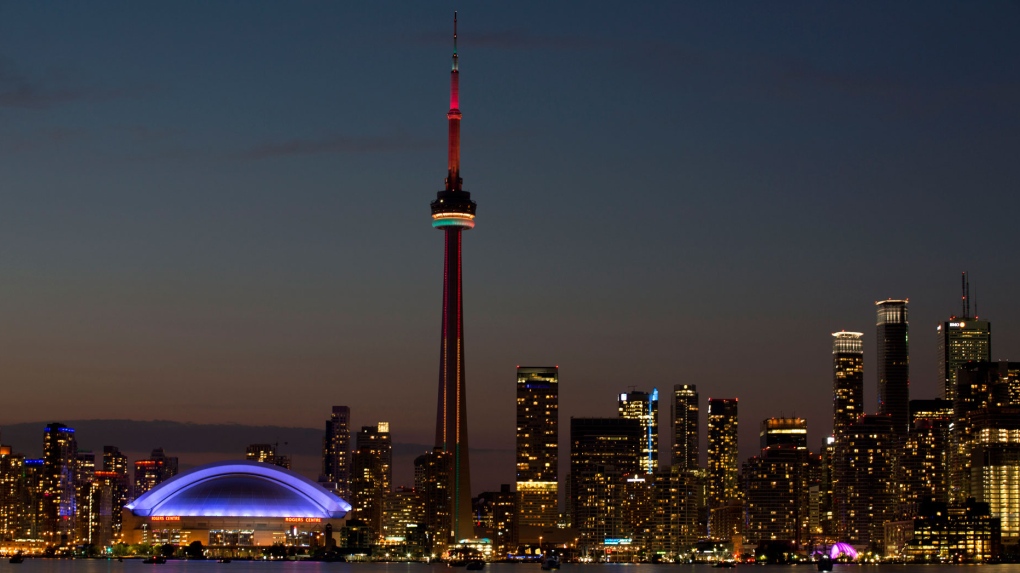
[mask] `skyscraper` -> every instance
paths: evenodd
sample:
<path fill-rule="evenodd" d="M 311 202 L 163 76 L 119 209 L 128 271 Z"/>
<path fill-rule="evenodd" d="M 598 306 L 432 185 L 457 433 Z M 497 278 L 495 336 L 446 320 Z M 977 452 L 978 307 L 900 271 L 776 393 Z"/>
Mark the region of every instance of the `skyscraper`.
<path fill-rule="evenodd" d="M 640 447 L 640 466 L 642 471 L 647 474 L 654 473 L 658 466 L 658 392 L 654 387 L 652 393 L 636 391 L 619 394 L 618 413 L 621 418 L 634 419 L 640 422 L 642 433 L 642 439 Z"/>
<path fill-rule="evenodd" d="M 687 470 L 676 464 L 668 468 L 662 467 L 654 475 L 653 500 L 655 511 L 652 522 L 651 540 L 648 548 L 655 553 L 675 555 L 693 546 L 696 541 L 704 536 L 703 528 L 699 524 L 700 489 L 702 481 L 697 470 Z"/>
<path fill-rule="evenodd" d="M 36 539 L 50 537 L 47 533 L 48 520 L 47 515 L 51 505 L 51 498 L 47 493 L 48 480 L 46 463 L 44 459 L 26 458 L 23 464 L 26 496 L 22 521 L 22 529 L 24 537 Z"/>
<path fill-rule="evenodd" d="M 325 483 L 329 489 L 334 489 L 341 498 L 346 500 L 350 500 L 350 408 L 346 406 L 333 406 L 330 419 L 326 421 L 326 427 L 323 445 L 323 474 L 319 481 Z"/>
<path fill-rule="evenodd" d="M 879 413 L 890 415 L 893 426 L 893 430 L 896 436 L 905 436 L 909 427 L 909 350 L 908 327 L 908 300 L 888 300 L 876 302 L 877 311 L 878 381 Z"/>
<path fill-rule="evenodd" d="M 251 461 L 255 461 L 263 463 L 275 464 L 276 460 L 276 449 L 274 444 L 264 443 L 258 443 L 256 444 L 251 444 L 246 448 L 245 455 L 245 459 Z"/>
<path fill-rule="evenodd" d="M 251 444 L 246 448 L 245 455 L 245 459 L 247 460 L 270 464 L 290 469 L 290 456 L 282 455 L 277 455 L 277 444 L 260 443 Z"/>
<path fill-rule="evenodd" d="M 150 455 L 150 459 L 161 462 L 160 470 L 161 474 L 161 481 L 165 481 L 177 475 L 179 470 L 179 461 L 177 456 L 166 456 L 164 448 L 160 447 L 152 450 Z"/>
<path fill-rule="evenodd" d="M 0 539 L 15 539 L 22 536 L 23 524 L 26 511 L 25 503 L 26 499 L 26 484 L 24 468 L 24 456 L 12 453 L 10 446 L 0 445 Z"/>
<path fill-rule="evenodd" d="M 50 423 L 44 430 L 43 462 L 44 466 L 43 491 L 43 533 L 50 544 L 56 547 L 65 546 L 74 542 L 76 507 L 75 471 L 78 454 L 74 428 L 67 427 L 60 423 Z"/>
<path fill-rule="evenodd" d="M 352 458 L 353 466 L 351 485 L 351 494 L 352 514 L 354 518 L 363 520 L 370 526 L 375 534 L 380 534 L 384 499 L 391 489 L 392 475 L 392 444 L 388 422 L 381 422 L 374 426 L 365 426 L 356 434 L 356 449 Z"/>
<path fill-rule="evenodd" d="M 673 426 L 674 439 L 671 465 L 678 466 L 683 470 L 696 470 L 699 466 L 699 396 L 695 385 L 681 384 L 675 384 L 673 392 L 673 401 L 671 407 L 671 418 Z"/>
<path fill-rule="evenodd" d="M 157 485 L 162 482 L 161 473 L 160 462 L 148 459 L 134 461 L 134 474 L 133 497 L 136 498 L 147 492 Z"/>
<path fill-rule="evenodd" d="M 517 367 L 517 429 L 516 442 L 518 521 L 522 526 L 554 527 L 559 519 L 558 498 L 558 367 Z"/>
<path fill-rule="evenodd" d="M 103 471 L 115 472 L 126 477 L 128 473 L 128 458 L 115 446 L 104 446 L 103 451 Z"/>
<path fill-rule="evenodd" d="M 807 425 L 806 420 L 799 418 L 781 418 L 770 418 L 762 422 L 760 426 L 760 448 L 763 450 L 774 447 L 784 447 L 807 452 Z"/>
<path fill-rule="evenodd" d="M 937 399 L 931 400 L 910 400 L 911 427 L 897 462 L 899 494 L 901 503 L 910 504 L 932 501 L 948 503 L 949 479 L 947 471 L 950 451 L 948 437 L 954 414 L 951 401 Z"/>
<path fill-rule="evenodd" d="M 451 537 L 451 528 L 453 521 L 451 517 L 452 498 L 450 494 L 452 487 L 452 479 L 451 472 L 453 468 L 452 455 L 440 448 L 434 448 L 433 450 L 417 457 L 414 462 L 415 489 L 422 493 L 425 507 L 425 526 L 426 532 L 425 551 L 438 554 L 449 545 Z"/>
<path fill-rule="evenodd" d="M 847 517 L 839 514 L 848 510 L 849 506 L 846 502 L 847 492 L 847 440 L 849 428 L 864 415 L 863 333 L 842 331 L 833 334 L 832 356 L 833 360 L 833 431 L 832 442 L 824 457 L 826 476 L 828 480 L 825 500 L 828 525 L 845 523 Z"/>
<path fill-rule="evenodd" d="M 833 334 L 833 433 L 837 440 L 845 433 L 846 429 L 864 413 L 863 405 L 864 389 L 863 366 L 863 350 L 862 333 L 841 331 Z"/>
<path fill-rule="evenodd" d="M 1020 407 L 1012 405 L 987 407 L 970 413 L 969 419 L 972 436 L 970 447 L 971 474 L 970 495 L 980 502 L 990 503 L 991 515 L 1001 517 L 1001 540 L 1003 545 L 1016 546 L 1020 540 Z"/>
<path fill-rule="evenodd" d="M 425 536 L 425 501 L 422 492 L 416 488 L 399 487 L 385 496 L 383 504 L 383 514 L 381 535 L 387 545 L 391 547 L 396 552 L 410 554 L 419 559 L 425 552 L 426 541 Z"/>
<path fill-rule="evenodd" d="M 457 46 L 457 21 L 454 15 L 454 45 L 451 75 L 450 106 L 448 113 L 448 171 L 445 188 L 431 204 L 433 227 L 443 231 L 445 239 L 443 303 L 437 416 L 436 445 L 452 455 L 451 514 L 453 540 L 473 537 L 466 401 L 461 257 L 461 231 L 474 228 L 476 204 L 463 189 L 460 174 L 460 123 L 462 115 L 459 109 L 459 76 Z"/>
<path fill-rule="evenodd" d="M 953 422 L 951 426 L 948 467 L 950 487 L 950 500 L 960 504 L 968 497 L 975 496 L 981 485 L 974 481 L 979 476 L 975 469 L 979 461 L 974 459 L 975 450 L 984 438 L 974 423 L 974 418 L 993 408 L 1020 407 L 1020 362 L 1000 362 L 973 362 L 962 365 L 958 370 L 957 394 L 953 403 Z M 994 441 L 1000 438 L 1020 441 L 1019 437 L 1007 431 L 1001 436 L 993 436 Z M 1013 462 L 1020 467 L 1020 461 Z"/>
<path fill-rule="evenodd" d="M 122 508 L 128 503 L 130 495 L 130 484 L 128 458 L 115 446 L 104 446 L 102 470 L 95 472 L 102 488 L 101 529 L 104 533 L 101 537 L 105 539 L 120 539 L 122 530 Z M 110 511 L 108 517 L 105 511 Z M 107 497 L 109 501 L 107 507 Z"/>
<path fill-rule="evenodd" d="M 707 466 L 708 486 L 709 532 L 712 537 L 719 539 L 727 538 L 740 531 L 734 531 L 734 520 L 729 517 L 731 513 L 725 506 L 739 505 L 740 492 L 738 476 L 738 399 L 708 399 L 708 449 Z"/>
<path fill-rule="evenodd" d="M 76 524 L 75 537 L 76 543 L 93 544 L 99 539 L 99 512 L 101 499 L 95 478 L 96 463 L 94 452 L 79 450 L 75 466 L 76 516 L 75 520 Z"/>
<path fill-rule="evenodd" d="M 738 476 L 738 399 L 708 399 L 708 455 L 709 507 L 722 506 L 726 501 L 739 497 Z"/>
<path fill-rule="evenodd" d="M 845 495 L 840 501 L 841 534 L 848 542 L 861 545 L 874 544 L 881 548 L 884 542 L 884 523 L 893 519 L 897 501 L 896 485 L 894 481 L 894 459 L 901 446 L 899 436 L 894 430 L 891 415 L 864 415 L 846 431 L 846 462 L 843 474 Z"/>
<path fill-rule="evenodd" d="M 632 533 L 624 519 L 624 495 L 627 476 L 636 474 L 641 471 L 639 452 L 644 435 L 639 420 L 624 418 L 570 418 L 570 464 L 571 496 L 566 500 L 572 507 L 573 523 L 581 535 L 581 547 L 603 551 L 605 543 L 631 537 Z"/>
<path fill-rule="evenodd" d="M 939 378 L 945 399 L 951 401 L 955 399 L 957 390 L 957 369 L 968 362 L 986 362 L 991 360 L 991 322 L 981 320 L 971 315 L 969 291 L 969 283 L 965 272 L 963 275 L 962 315 L 958 317 L 954 316 L 937 326 Z"/>
<path fill-rule="evenodd" d="M 519 525 L 517 513 L 520 504 L 518 500 L 518 493 L 511 491 L 510 484 L 502 484 L 499 491 L 483 492 L 473 500 L 474 504 L 473 514 L 477 517 L 477 525 L 485 531 L 484 537 L 492 539 L 493 551 L 494 555 L 505 555 L 516 552 L 518 544 L 517 526 Z"/>
<path fill-rule="evenodd" d="M 800 418 L 770 418 L 762 422 L 760 432 L 761 453 L 746 462 L 743 469 L 744 488 L 747 498 L 745 507 L 746 521 L 744 536 L 750 543 L 768 540 L 795 540 L 798 544 L 808 536 L 810 519 L 810 489 L 809 455 L 807 448 L 807 425 L 805 420 Z"/>
<path fill-rule="evenodd" d="M 134 461 L 135 472 L 134 477 L 134 489 L 133 494 L 135 498 L 150 490 L 154 487 L 176 475 L 178 471 L 178 458 L 166 456 L 163 448 L 157 448 L 152 451 L 149 459 L 139 460 Z"/>

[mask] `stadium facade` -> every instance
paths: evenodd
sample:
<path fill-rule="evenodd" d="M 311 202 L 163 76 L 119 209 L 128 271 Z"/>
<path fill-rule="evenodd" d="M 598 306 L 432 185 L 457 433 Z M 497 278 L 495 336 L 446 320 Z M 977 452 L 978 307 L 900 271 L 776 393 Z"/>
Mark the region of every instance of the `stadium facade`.
<path fill-rule="evenodd" d="M 162 483 L 125 506 L 123 510 L 123 541 L 127 543 L 164 543 L 185 544 L 197 541 L 208 547 L 236 548 L 275 545 L 325 545 L 332 531 L 338 531 L 351 507 L 349 503 L 299 474 L 278 466 L 250 461 L 224 461 L 197 467 Z"/>

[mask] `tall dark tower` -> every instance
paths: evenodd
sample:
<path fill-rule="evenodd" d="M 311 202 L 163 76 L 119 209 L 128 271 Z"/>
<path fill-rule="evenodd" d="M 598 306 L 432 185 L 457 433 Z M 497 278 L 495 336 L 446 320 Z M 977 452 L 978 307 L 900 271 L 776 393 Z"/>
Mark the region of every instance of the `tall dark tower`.
<path fill-rule="evenodd" d="M 454 47 L 451 75 L 450 108 L 448 112 L 448 170 L 445 189 L 437 193 L 437 199 L 431 203 L 432 225 L 444 232 L 445 242 L 443 304 L 437 418 L 436 447 L 450 453 L 452 461 L 451 491 L 452 537 L 454 541 L 474 537 L 472 515 L 466 406 L 461 259 L 461 231 L 474 227 L 476 204 L 470 198 L 470 193 L 463 190 L 460 174 L 460 127 L 458 58 L 456 45 L 457 35 L 457 21 L 455 12 L 454 21 Z"/>
<path fill-rule="evenodd" d="M 877 311 L 878 379 L 879 414 L 886 414 L 892 417 L 893 431 L 896 436 L 905 436 L 909 428 L 909 350 L 908 327 L 908 300 L 888 300 L 876 302 Z"/>

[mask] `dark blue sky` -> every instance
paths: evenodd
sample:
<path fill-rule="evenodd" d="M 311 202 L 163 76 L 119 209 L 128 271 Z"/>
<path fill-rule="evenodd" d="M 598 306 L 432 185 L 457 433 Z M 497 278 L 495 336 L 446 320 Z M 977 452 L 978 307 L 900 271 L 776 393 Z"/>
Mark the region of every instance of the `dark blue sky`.
<path fill-rule="evenodd" d="M 959 271 L 969 270 L 980 314 L 994 323 L 993 358 L 1020 357 L 1016 221 L 1020 172 L 1020 5 L 1014 2 L 817 4 L 617 3 L 204 3 L 0 3 L 0 371 L 5 403 L 0 424 L 58 419 L 123 418 L 320 427 L 332 404 L 351 405 L 356 426 L 389 420 L 397 442 L 427 443 L 433 432 L 439 342 L 442 236 L 429 227 L 428 205 L 444 178 L 451 12 L 460 9 L 464 184 L 479 204 L 478 225 L 464 241 L 470 442 L 478 448 L 513 449 L 515 365 L 560 364 L 564 447 L 569 416 L 613 415 L 621 391 L 695 383 L 703 397 L 740 397 L 742 453 L 753 454 L 760 420 L 779 414 L 806 416 L 814 448 L 831 427 L 831 332 L 843 329 L 865 332 L 868 404 L 875 403 L 874 300 L 910 297 L 912 398 L 936 396 L 935 324 L 958 310 Z M 487 474 L 486 484 L 512 480 L 511 455 Z"/>

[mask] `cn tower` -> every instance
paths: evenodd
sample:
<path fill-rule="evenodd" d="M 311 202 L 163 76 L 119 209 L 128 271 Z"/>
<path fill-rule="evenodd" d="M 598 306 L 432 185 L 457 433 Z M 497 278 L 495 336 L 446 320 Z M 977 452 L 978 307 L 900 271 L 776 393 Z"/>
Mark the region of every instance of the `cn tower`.
<path fill-rule="evenodd" d="M 459 109 L 459 77 L 457 47 L 457 18 L 455 12 L 450 97 L 450 108 L 448 112 L 448 171 L 444 190 L 437 192 L 437 198 L 431 204 L 433 227 L 444 231 L 445 242 L 443 303 L 437 413 L 436 446 L 451 454 L 451 509 L 453 542 L 474 537 L 471 503 L 469 456 L 466 407 L 461 254 L 462 231 L 474 228 L 476 204 L 462 188 L 460 173 L 460 123 L 462 115 Z"/>

